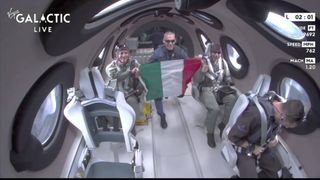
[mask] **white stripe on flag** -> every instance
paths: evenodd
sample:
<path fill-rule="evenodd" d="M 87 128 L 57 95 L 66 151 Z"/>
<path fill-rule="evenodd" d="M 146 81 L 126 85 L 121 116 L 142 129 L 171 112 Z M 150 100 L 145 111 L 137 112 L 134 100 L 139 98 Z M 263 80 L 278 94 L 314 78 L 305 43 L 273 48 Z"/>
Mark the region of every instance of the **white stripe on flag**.
<path fill-rule="evenodd" d="M 181 95 L 182 91 L 182 81 L 183 75 L 184 61 L 182 60 L 170 60 L 168 61 L 161 61 L 161 75 L 163 90 L 163 96 L 165 97 L 176 96 Z"/>

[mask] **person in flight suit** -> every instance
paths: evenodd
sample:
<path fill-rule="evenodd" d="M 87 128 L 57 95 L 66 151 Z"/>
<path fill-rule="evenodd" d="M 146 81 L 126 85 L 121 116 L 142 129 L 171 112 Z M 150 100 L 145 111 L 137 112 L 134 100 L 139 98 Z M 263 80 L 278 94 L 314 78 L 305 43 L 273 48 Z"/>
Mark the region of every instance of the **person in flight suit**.
<path fill-rule="evenodd" d="M 198 84 L 200 95 L 199 99 L 202 104 L 206 107 L 207 113 L 205 123 L 207 130 L 207 141 L 208 145 L 212 148 L 216 146 L 214 135 L 214 131 L 218 115 L 220 109 L 219 104 L 224 104 L 224 115 L 223 120 L 221 124 L 224 124 L 223 128 L 227 123 L 232 109 L 234 105 L 237 98 L 236 91 L 229 86 L 234 84 L 231 79 L 230 72 L 226 61 L 222 58 L 221 53 L 221 46 L 217 43 L 213 44 L 210 44 L 209 51 L 209 61 L 202 60 L 202 66 L 194 76 L 193 81 Z M 224 85 L 223 89 L 230 91 L 223 94 L 225 96 L 218 98 L 222 100 L 217 103 L 218 95 L 222 95 L 222 93 L 218 94 L 220 85 Z M 222 134 L 222 129 L 220 129 L 220 134 Z"/>
<path fill-rule="evenodd" d="M 187 58 L 187 55 L 184 50 L 176 45 L 175 46 L 176 40 L 176 34 L 170 31 L 168 31 L 164 33 L 163 40 L 163 45 L 161 45 L 156 49 L 151 57 L 150 56 L 149 62 L 151 63 L 157 61 L 162 61 L 179 59 L 183 59 Z M 155 104 L 157 112 L 161 119 L 160 124 L 163 129 L 167 128 L 167 125 L 165 113 L 164 114 L 163 107 L 162 98 L 158 98 L 156 99 L 155 100 Z"/>
<path fill-rule="evenodd" d="M 234 143 L 234 147 L 238 156 L 237 165 L 241 178 L 253 178 L 262 177 L 275 178 L 279 177 L 277 172 L 282 168 L 280 162 L 273 151 L 278 142 L 277 135 L 280 131 L 282 127 L 289 128 L 294 128 L 300 124 L 304 117 L 304 106 L 300 100 L 289 100 L 282 103 L 274 92 L 271 91 L 261 98 L 259 98 L 259 103 L 263 108 L 266 114 L 267 120 L 266 142 L 262 145 L 260 141 L 261 135 L 261 122 L 260 113 L 254 102 L 250 102 L 246 109 L 239 117 L 236 122 L 232 127 L 228 135 L 229 140 Z M 257 173 L 256 169 L 257 163 L 262 172 Z"/>
<path fill-rule="evenodd" d="M 111 80 L 116 79 L 117 81 L 116 85 L 116 89 L 122 92 L 123 92 L 127 102 L 134 110 L 136 114 L 137 119 L 140 113 L 140 105 L 139 107 L 140 99 L 139 95 L 140 96 L 143 90 L 143 87 L 138 78 L 139 76 L 139 70 L 138 68 L 140 64 L 139 64 L 137 60 L 131 59 L 129 57 L 129 51 L 128 47 L 124 44 L 118 46 L 118 49 L 116 49 L 116 59 L 111 62 L 106 68 L 106 73 L 110 81 Z"/>

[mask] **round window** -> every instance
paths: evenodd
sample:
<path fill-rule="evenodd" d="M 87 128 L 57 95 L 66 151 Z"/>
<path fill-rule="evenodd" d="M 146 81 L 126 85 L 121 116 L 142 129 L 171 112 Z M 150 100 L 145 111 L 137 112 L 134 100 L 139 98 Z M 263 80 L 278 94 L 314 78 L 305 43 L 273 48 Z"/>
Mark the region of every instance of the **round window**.
<path fill-rule="evenodd" d="M 60 113 L 62 102 L 61 104 L 62 94 L 62 90 L 61 85 L 57 85 L 54 89 L 53 88 L 42 104 L 39 109 L 35 118 L 32 128 L 31 133 L 39 140 L 42 145 L 45 145 L 53 134 L 55 128 L 57 124 L 59 115 Z"/>
<path fill-rule="evenodd" d="M 297 97 L 299 97 L 299 101 L 300 99 L 304 105 L 304 111 L 307 112 L 310 110 L 311 106 L 310 98 L 309 97 L 305 90 L 298 82 L 293 79 L 287 77 L 283 79 L 280 85 L 280 95 L 285 98 L 288 99 L 293 99 Z"/>
<path fill-rule="evenodd" d="M 238 59 L 240 56 L 236 49 L 231 45 L 229 44 L 227 44 L 227 51 L 229 58 L 230 62 L 234 69 L 239 70 L 241 69 L 242 65 L 238 63 Z"/>
<path fill-rule="evenodd" d="M 230 38 L 226 36 L 222 36 L 220 39 L 220 42 L 222 49 L 223 56 L 227 62 L 232 76 L 238 79 L 240 79 L 244 78 L 247 74 L 249 67 L 249 62 L 244 52 L 236 42 Z"/>
<path fill-rule="evenodd" d="M 305 35 L 299 27 L 293 23 L 282 16 L 272 12 L 269 12 L 267 18 L 264 23 L 266 25 L 270 28 L 274 30 L 281 35 L 293 40 L 302 40 L 305 36 Z"/>
<path fill-rule="evenodd" d="M 67 95 L 67 89 L 73 85 L 74 79 L 74 69 L 73 64 L 67 63 L 59 63 L 49 69 L 36 81 L 23 100 L 16 113 L 12 131 L 12 148 L 10 154 L 10 159 L 13 166 L 17 172 L 28 170 L 34 171 L 43 169 L 52 163 L 59 153 L 64 141 L 68 123 L 63 114 L 63 110 L 66 105 Z"/>

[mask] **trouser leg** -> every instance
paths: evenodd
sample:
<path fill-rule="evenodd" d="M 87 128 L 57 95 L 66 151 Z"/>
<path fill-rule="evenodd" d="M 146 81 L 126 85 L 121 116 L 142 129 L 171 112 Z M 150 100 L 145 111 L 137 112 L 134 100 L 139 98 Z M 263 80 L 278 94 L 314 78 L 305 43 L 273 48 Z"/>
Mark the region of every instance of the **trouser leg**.
<path fill-rule="evenodd" d="M 262 154 L 258 162 L 259 168 L 260 166 L 261 172 L 259 173 L 259 177 L 268 178 L 278 178 L 278 172 L 281 168 L 281 164 L 279 160 L 276 155 L 272 149 L 266 149 Z"/>
<path fill-rule="evenodd" d="M 232 94 L 230 94 L 228 95 L 223 98 L 224 108 L 224 115 L 223 120 L 222 122 L 226 125 L 228 123 L 230 115 L 235 103 L 237 98 L 236 95 Z"/>
<path fill-rule="evenodd" d="M 214 148 L 216 145 L 214 135 L 214 131 L 218 115 L 219 111 L 219 106 L 216 101 L 216 99 L 212 92 L 213 91 L 206 91 L 206 90 L 202 92 L 200 98 L 201 102 L 203 103 L 207 110 L 206 119 L 205 118 L 205 123 L 207 130 L 207 142 L 210 147 Z"/>
<path fill-rule="evenodd" d="M 140 117 L 141 111 L 138 99 L 137 97 L 133 95 L 134 96 L 131 96 L 127 98 L 127 102 L 133 109 L 135 113 L 136 118 L 134 124 L 134 125 L 131 132 L 134 134 L 132 135 L 136 135 L 135 124 L 136 120 Z"/>
<path fill-rule="evenodd" d="M 217 104 L 216 99 L 212 92 L 210 91 L 203 91 L 201 94 L 200 99 L 202 103 L 203 103 L 207 110 L 207 115 L 205 121 L 205 123 L 207 130 L 208 133 L 212 133 L 213 135 L 215 127 L 219 111 L 219 105 Z"/>
<path fill-rule="evenodd" d="M 155 104 L 157 112 L 157 113 L 160 117 L 160 124 L 163 129 L 167 128 L 168 125 L 167 125 L 165 113 L 164 114 L 163 107 L 162 98 L 158 98 L 156 99 L 155 100 Z"/>
<path fill-rule="evenodd" d="M 222 137 L 222 133 L 227 123 L 228 123 L 231 112 L 237 99 L 237 96 L 233 94 L 228 94 L 230 95 L 226 95 L 222 100 L 224 105 L 224 112 L 222 121 L 219 123 L 218 127 L 220 131 L 220 137 Z"/>
<path fill-rule="evenodd" d="M 133 95 L 134 96 L 131 96 L 127 98 L 127 102 L 133 109 L 135 113 L 136 119 L 136 121 L 139 117 L 141 113 L 140 105 L 137 97 Z"/>
<path fill-rule="evenodd" d="M 215 109 L 206 109 L 208 110 L 207 115 L 205 122 L 206 127 L 207 129 L 207 133 L 213 134 L 214 132 L 215 127 L 216 123 L 217 115 L 219 111 Z"/>
<path fill-rule="evenodd" d="M 157 112 L 159 115 L 164 114 L 163 107 L 162 98 L 158 98 L 153 101 L 155 101 L 155 105 Z"/>
<path fill-rule="evenodd" d="M 256 159 L 243 154 L 237 153 L 238 157 L 237 161 L 237 165 L 239 172 L 240 178 L 258 178 L 258 176 L 256 170 Z"/>

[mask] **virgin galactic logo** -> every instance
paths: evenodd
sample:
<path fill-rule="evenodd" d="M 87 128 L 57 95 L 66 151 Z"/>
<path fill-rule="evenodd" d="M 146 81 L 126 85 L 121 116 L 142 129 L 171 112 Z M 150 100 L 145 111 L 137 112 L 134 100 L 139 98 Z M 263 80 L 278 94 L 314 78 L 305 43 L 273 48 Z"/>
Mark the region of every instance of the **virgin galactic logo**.
<path fill-rule="evenodd" d="M 25 24 L 29 23 L 37 25 L 35 27 L 34 25 L 33 31 L 36 32 L 52 32 L 52 25 L 51 27 L 50 24 L 65 23 L 70 23 L 70 15 L 69 13 L 65 14 L 55 13 L 43 14 L 39 15 L 35 14 L 24 14 L 22 13 L 18 10 L 13 10 L 13 8 L 10 8 L 10 9 L 7 13 L 9 19 L 14 19 L 17 23 L 21 24 Z M 38 26 L 43 22 L 49 25 L 42 27 Z"/>

